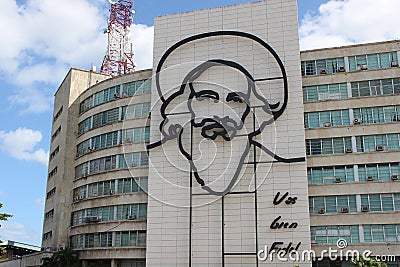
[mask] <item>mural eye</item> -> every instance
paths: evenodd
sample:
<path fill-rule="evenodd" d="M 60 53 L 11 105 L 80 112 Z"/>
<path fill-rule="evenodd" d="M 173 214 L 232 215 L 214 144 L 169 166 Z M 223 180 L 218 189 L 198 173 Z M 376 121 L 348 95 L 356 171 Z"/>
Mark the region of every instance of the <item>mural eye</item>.
<path fill-rule="evenodd" d="M 242 103 L 244 102 L 242 95 L 241 97 L 238 93 L 229 93 L 227 96 L 226 101 L 228 102 L 232 102 L 230 101 Z"/>
<path fill-rule="evenodd" d="M 202 101 L 206 99 L 213 99 L 215 103 L 219 101 L 219 97 L 218 93 L 215 92 L 210 90 L 205 90 L 207 91 L 201 91 L 196 94 L 196 96 L 195 96 L 198 101 Z"/>

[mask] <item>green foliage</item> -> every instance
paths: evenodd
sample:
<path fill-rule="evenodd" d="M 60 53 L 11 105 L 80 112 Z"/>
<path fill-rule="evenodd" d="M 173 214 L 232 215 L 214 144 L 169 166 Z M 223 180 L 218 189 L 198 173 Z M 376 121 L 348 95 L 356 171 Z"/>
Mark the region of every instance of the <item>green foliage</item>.
<path fill-rule="evenodd" d="M 387 267 L 387 264 L 383 263 L 385 262 L 380 262 L 378 261 L 374 258 L 370 258 L 358 257 L 360 258 L 353 259 L 349 262 L 354 266 L 359 267 Z"/>
<path fill-rule="evenodd" d="M 79 256 L 73 249 L 69 248 L 65 248 L 65 249 L 53 254 L 54 255 L 50 258 L 45 258 L 43 259 L 41 267 L 67 267 L 65 266 L 72 267 L 81 267 Z"/>
<path fill-rule="evenodd" d="M 4 213 L 0 213 L 0 221 L 7 221 L 11 216 L 12 218 L 12 215 Z M 6 251 L 3 248 L 0 248 L 0 255 L 1 255 Z M 0 202 L 0 208 L 4 207 L 3 206 L 2 202 L 1 204 Z M 0 226 L 1 228 L 1 223 Z M 1 239 L 0 241 L 1 243 Z"/>

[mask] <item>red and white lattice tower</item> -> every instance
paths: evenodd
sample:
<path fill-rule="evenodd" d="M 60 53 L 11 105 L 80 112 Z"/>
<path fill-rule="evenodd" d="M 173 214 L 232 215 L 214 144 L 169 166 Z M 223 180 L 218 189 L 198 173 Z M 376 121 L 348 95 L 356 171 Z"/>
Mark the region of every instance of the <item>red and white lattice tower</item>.
<path fill-rule="evenodd" d="M 108 45 L 107 52 L 104 58 L 100 72 L 104 74 L 108 74 L 114 76 L 130 73 L 134 71 L 135 67 L 133 59 L 133 46 L 129 39 L 130 31 L 130 27 L 133 21 L 134 14 L 133 7 L 133 0 L 123 0 L 115 1 L 109 1 L 117 3 L 111 4 L 109 21 L 108 22 L 108 27 L 105 31 L 108 35 Z"/>

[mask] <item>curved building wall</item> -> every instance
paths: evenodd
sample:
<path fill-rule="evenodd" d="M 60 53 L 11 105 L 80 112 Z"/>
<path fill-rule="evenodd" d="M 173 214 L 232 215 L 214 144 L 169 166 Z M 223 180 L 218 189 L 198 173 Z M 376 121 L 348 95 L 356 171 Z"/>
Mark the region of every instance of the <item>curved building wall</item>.
<path fill-rule="evenodd" d="M 90 72 L 91 75 L 96 75 L 94 85 L 81 80 L 88 72 L 73 69 L 74 77 L 63 83 L 55 97 L 55 105 L 63 107 L 60 113 L 55 106 L 55 118 L 59 112 L 63 117 L 59 124 L 53 124 L 53 138 L 49 169 L 49 175 L 44 226 L 43 246 L 53 251 L 69 245 L 78 250 L 82 259 L 87 263 L 98 260 L 111 265 L 131 264 L 144 265 L 146 241 L 147 195 L 148 160 L 145 146 L 149 139 L 149 127 L 150 83 L 145 83 L 151 77 L 151 71 L 142 71 L 114 78 Z M 75 84 L 82 84 L 77 94 Z"/>

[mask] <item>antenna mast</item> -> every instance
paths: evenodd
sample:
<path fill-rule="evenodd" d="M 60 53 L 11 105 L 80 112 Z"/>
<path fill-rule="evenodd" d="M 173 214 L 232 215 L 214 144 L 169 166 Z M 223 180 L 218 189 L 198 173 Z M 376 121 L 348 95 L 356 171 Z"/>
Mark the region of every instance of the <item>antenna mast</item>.
<path fill-rule="evenodd" d="M 117 76 L 133 72 L 135 69 L 135 65 L 133 59 L 133 46 L 129 39 L 130 31 L 130 27 L 133 21 L 134 13 L 133 7 L 134 5 L 133 0 L 122 0 L 116 1 L 109 0 L 111 4 L 110 11 L 110 16 L 108 22 L 108 28 L 104 31 L 108 36 L 108 45 L 106 54 L 104 58 L 100 72 L 107 75 Z"/>

